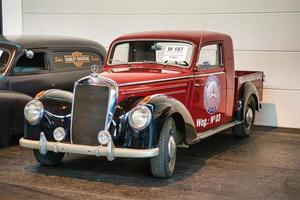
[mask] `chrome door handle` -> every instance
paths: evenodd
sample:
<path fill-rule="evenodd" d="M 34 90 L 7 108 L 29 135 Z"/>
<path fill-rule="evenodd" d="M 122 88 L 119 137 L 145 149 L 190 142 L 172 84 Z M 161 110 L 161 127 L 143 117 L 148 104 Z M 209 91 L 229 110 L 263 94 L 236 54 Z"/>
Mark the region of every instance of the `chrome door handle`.
<path fill-rule="evenodd" d="M 195 83 L 195 87 L 200 87 L 204 85 L 205 84 L 199 83 Z"/>

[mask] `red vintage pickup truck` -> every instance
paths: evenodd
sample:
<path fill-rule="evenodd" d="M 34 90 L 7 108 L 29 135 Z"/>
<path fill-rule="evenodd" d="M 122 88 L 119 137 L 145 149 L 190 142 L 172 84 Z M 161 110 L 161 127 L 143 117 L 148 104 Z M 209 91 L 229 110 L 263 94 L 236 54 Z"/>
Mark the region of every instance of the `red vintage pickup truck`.
<path fill-rule="evenodd" d="M 191 145 L 209 136 L 229 128 L 233 128 L 233 135 L 240 138 L 247 137 L 251 134 L 255 117 L 255 112 L 260 110 L 263 93 L 263 72 L 253 71 L 235 71 L 234 65 L 233 47 L 231 37 L 225 34 L 203 31 L 164 31 L 158 32 L 135 33 L 122 36 L 113 41 L 110 47 L 104 70 L 97 74 L 97 66 L 91 66 L 92 74 L 77 81 L 73 93 L 60 90 L 50 90 L 39 93 L 36 98 L 27 104 L 24 111 L 26 121 L 25 126 L 24 136 L 20 141 L 21 146 L 33 149 L 36 160 L 42 164 L 51 165 L 58 164 L 66 153 L 106 156 L 108 160 L 112 160 L 116 157 L 150 158 L 151 172 L 155 177 L 170 177 L 173 173 L 175 167 L 177 147 L 184 145 Z"/>

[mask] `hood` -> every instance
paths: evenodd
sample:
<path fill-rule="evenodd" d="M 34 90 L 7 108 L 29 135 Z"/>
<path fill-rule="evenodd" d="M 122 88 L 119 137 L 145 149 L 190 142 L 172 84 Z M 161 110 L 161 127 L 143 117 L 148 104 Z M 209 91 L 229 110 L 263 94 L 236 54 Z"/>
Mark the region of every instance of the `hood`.
<path fill-rule="evenodd" d="M 98 75 L 100 75 L 109 78 L 113 80 L 120 86 L 142 84 L 149 82 L 156 82 L 160 80 L 166 80 L 175 78 L 179 78 L 183 76 L 189 74 L 185 71 L 181 71 L 172 69 L 157 68 L 149 69 L 151 68 L 137 67 L 133 67 L 135 68 L 129 67 L 118 67 L 116 68 L 108 69 Z"/>

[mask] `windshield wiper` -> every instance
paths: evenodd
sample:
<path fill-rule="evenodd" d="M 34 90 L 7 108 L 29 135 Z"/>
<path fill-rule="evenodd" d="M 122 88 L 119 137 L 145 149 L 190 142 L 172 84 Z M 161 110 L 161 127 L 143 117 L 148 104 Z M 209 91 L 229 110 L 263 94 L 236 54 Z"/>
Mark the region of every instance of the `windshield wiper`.
<path fill-rule="evenodd" d="M 183 61 L 170 61 L 166 60 L 163 62 L 167 64 L 168 63 L 169 63 L 177 65 L 186 66 L 190 65 L 187 63 L 189 62 Z"/>
<path fill-rule="evenodd" d="M 144 63 L 157 64 L 157 62 L 155 61 L 143 60 L 142 62 Z"/>

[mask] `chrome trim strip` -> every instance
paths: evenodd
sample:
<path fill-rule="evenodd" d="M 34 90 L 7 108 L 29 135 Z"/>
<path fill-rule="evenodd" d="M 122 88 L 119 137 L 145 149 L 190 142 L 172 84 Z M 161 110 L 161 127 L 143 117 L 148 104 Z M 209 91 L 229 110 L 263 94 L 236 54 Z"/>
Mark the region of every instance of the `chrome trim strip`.
<path fill-rule="evenodd" d="M 124 95 L 135 93 L 150 92 L 155 91 L 159 91 L 169 89 L 179 88 L 186 87 L 187 85 L 187 83 L 180 83 L 178 84 L 169 85 L 163 86 L 159 86 L 152 88 L 154 87 L 150 88 L 149 87 L 141 88 L 140 88 L 137 90 L 134 89 L 129 91 L 123 92 L 121 93 Z"/>
<path fill-rule="evenodd" d="M 44 146 L 46 151 L 60 152 L 78 154 L 88 155 L 101 156 L 107 156 L 109 152 L 109 150 L 107 146 L 97 146 L 81 145 L 65 143 L 57 142 L 51 142 L 47 141 L 43 146 L 43 148 Z M 113 155 L 116 157 L 138 158 L 143 158 L 154 157 L 158 155 L 159 155 L 159 148 L 145 149 L 120 148 L 114 148 L 113 151 Z M 40 142 L 37 140 L 30 140 L 22 138 L 19 140 L 19 144 L 23 147 L 33 149 L 39 149 L 40 147 Z"/>
<path fill-rule="evenodd" d="M 208 130 L 204 132 L 197 133 L 197 138 L 191 143 L 194 143 L 199 142 L 199 141 L 215 134 L 225 130 L 232 127 L 236 125 L 238 125 L 242 123 L 242 121 L 236 121 L 223 125 L 219 126 L 219 127 Z"/>
<path fill-rule="evenodd" d="M 1 47 L 3 48 L 0 49 L 4 49 L 8 51 L 9 55 L 9 61 L 7 62 L 5 68 L 6 66 L 6 68 L 2 74 L 0 75 L 5 76 L 9 75 L 8 73 L 10 69 L 11 71 L 11 67 L 13 64 L 14 59 L 13 58 L 15 57 L 17 50 L 16 50 L 11 53 L 11 51 L 9 49 Z M 24 51 L 23 49 L 22 51 Z"/>
<path fill-rule="evenodd" d="M 120 87 L 127 86 L 142 84 L 152 83 L 165 81 L 176 80 L 191 78 L 204 77 L 212 75 L 226 74 L 225 73 L 224 71 L 221 72 L 217 72 L 204 74 L 192 75 L 178 77 L 174 77 L 170 78 L 160 79 L 145 81 L 132 82 L 128 83 L 119 84 Z"/>
<path fill-rule="evenodd" d="M 176 95 L 181 94 L 185 94 L 188 92 L 185 90 L 177 90 L 179 91 L 166 92 L 163 94 L 168 95 Z"/>
<path fill-rule="evenodd" d="M 62 119 L 66 118 L 71 117 L 71 114 L 65 115 L 56 115 L 48 111 L 45 111 L 46 114 L 50 116 Z"/>

